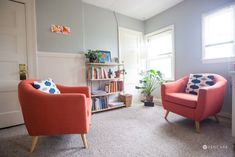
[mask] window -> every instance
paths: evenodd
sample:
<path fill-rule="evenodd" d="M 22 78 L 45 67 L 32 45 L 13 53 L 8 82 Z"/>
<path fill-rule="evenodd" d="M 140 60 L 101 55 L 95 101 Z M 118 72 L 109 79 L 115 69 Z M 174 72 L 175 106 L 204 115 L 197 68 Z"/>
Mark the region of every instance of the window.
<path fill-rule="evenodd" d="M 153 69 L 161 71 L 165 80 L 174 80 L 174 52 L 173 37 L 174 31 L 173 26 L 168 26 L 170 27 L 165 28 L 150 34 L 146 36 L 147 42 L 147 51 L 148 49 L 147 56 L 148 54 L 147 61 L 147 69 Z"/>
<path fill-rule="evenodd" d="M 203 46 L 202 44 L 203 51 L 202 58 L 204 61 L 207 60 L 213 60 L 217 61 L 221 60 L 221 61 L 230 59 L 235 57 L 234 44 L 234 37 L 235 39 L 234 28 L 235 30 L 234 24 L 235 20 L 234 5 L 231 6 L 227 7 L 226 7 L 215 12 L 205 15 L 202 20 L 203 26 L 203 35 L 202 33 L 203 39 Z"/>

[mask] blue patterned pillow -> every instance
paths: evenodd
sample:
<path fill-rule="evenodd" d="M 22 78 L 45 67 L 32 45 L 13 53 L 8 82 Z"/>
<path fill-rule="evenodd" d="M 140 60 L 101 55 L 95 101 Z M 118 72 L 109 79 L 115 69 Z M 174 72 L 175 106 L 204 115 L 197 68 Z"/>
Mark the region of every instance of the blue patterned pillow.
<path fill-rule="evenodd" d="M 199 92 L 199 90 L 200 88 L 214 85 L 214 75 L 212 74 L 190 74 L 190 75 L 187 86 L 185 92 L 191 94 L 195 94 L 196 96 Z"/>
<path fill-rule="evenodd" d="M 33 87 L 43 92 L 51 94 L 60 94 L 60 92 L 58 88 L 56 86 L 52 79 L 48 78 L 50 79 L 45 80 L 35 81 L 33 83 Z"/>

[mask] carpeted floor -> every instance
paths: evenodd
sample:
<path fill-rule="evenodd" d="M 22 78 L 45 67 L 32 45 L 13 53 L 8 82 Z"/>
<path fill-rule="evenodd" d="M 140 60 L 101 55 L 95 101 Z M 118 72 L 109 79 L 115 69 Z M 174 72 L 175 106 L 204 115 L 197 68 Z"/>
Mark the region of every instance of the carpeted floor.
<path fill-rule="evenodd" d="M 28 151 L 31 144 L 31 139 L 28 135 L 24 125 L 14 127 L 0 130 L 0 157 L 25 157 L 29 156 L 36 157 L 206 157 L 230 157 L 234 156 L 233 141 L 231 134 L 231 122 L 227 119 L 220 119 L 221 123 L 216 123 L 213 118 L 205 120 L 201 124 L 202 133 L 200 134 L 195 133 L 194 124 L 192 120 L 184 118 L 175 114 L 170 113 L 168 117 L 168 122 L 163 118 L 164 112 L 161 106 L 147 107 L 137 105 L 134 107 L 120 109 L 93 115 L 91 128 L 89 133 L 87 136 L 89 147 L 88 149 L 83 149 L 82 141 L 79 135 L 70 135 L 47 137 L 40 137 L 34 153 L 30 154 Z"/>

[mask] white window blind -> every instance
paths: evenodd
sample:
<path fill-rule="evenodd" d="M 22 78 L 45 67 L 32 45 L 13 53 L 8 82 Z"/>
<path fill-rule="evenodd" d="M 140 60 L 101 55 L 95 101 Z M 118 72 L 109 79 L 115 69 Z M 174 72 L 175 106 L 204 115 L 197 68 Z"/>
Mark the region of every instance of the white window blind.
<path fill-rule="evenodd" d="M 170 28 L 166 29 L 160 30 L 155 33 L 154 34 L 147 37 L 147 43 L 148 55 L 147 68 L 149 69 L 153 69 L 161 71 L 163 75 L 163 78 L 167 80 L 174 80 L 174 63 L 173 44 L 173 28 Z"/>
<path fill-rule="evenodd" d="M 204 60 L 229 59 L 227 58 L 235 57 L 234 44 L 235 35 L 234 32 L 235 27 L 234 26 L 235 18 L 234 9 L 234 5 L 231 5 L 231 6 L 223 8 L 215 12 L 203 16 L 203 35 L 202 33 L 203 39 L 203 46 L 202 44 L 203 49 L 203 53 L 202 55 Z"/>

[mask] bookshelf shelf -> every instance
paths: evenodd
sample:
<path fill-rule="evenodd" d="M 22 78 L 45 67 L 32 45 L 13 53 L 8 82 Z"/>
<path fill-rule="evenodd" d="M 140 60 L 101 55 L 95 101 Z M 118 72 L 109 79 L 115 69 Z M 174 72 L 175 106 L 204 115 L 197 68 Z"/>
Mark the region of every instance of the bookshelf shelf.
<path fill-rule="evenodd" d="M 119 94 L 123 92 L 121 91 L 119 92 L 115 92 L 107 93 L 103 94 L 91 95 L 91 97 L 95 97 L 106 96 L 117 94 Z"/>
<path fill-rule="evenodd" d="M 90 81 L 113 81 L 124 80 L 121 78 L 110 78 L 106 79 L 87 79 Z"/>
<path fill-rule="evenodd" d="M 121 105 L 119 106 L 110 107 L 103 109 L 97 110 L 93 110 L 92 113 L 97 113 L 106 111 L 120 108 L 125 107 L 125 105 Z"/>
<path fill-rule="evenodd" d="M 91 88 L 93 94 L 91 95 L 92 99 L 92 113 L 94 113 L 106 111 L 118 108 L 125 107 L 124 103 L 120 102 L 115 102 L 116 99 L 117 101 L 117 96 L 122 93 L 124 92 L 124 76 L 122 73 L 119 77 L 119 75 L 115 74 L 122 69 L 124 69 L 124 64 L 122 63 L 86 63 L 87 81 L 87 83 Z M 117 77 L 119 78 L 114 78 Z"/>
<path fill-rule="evenodd" d="M 86 63 L 87 66 L 122 66 L 125 64 L 121 63 Z"/>

